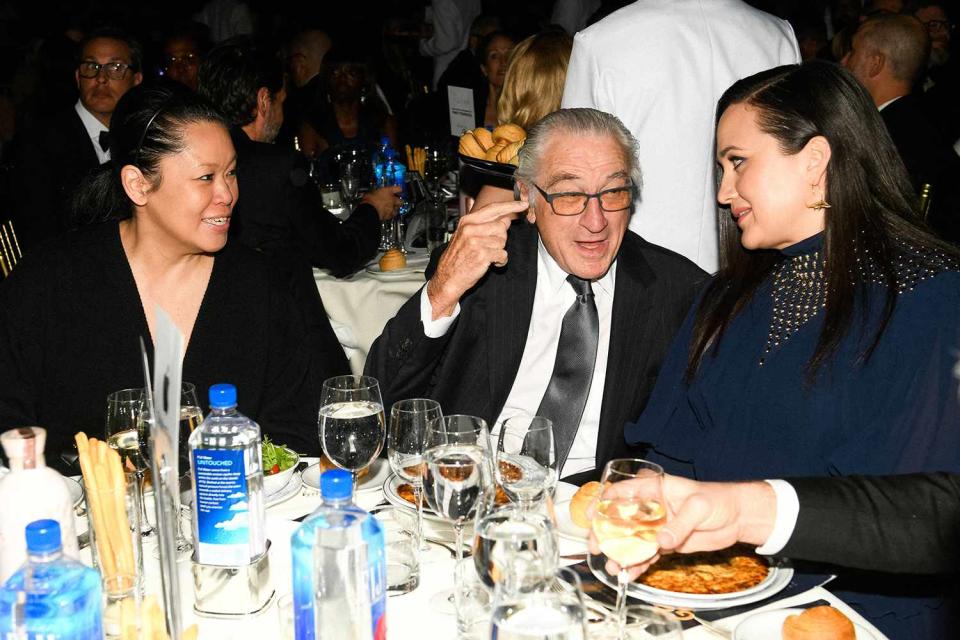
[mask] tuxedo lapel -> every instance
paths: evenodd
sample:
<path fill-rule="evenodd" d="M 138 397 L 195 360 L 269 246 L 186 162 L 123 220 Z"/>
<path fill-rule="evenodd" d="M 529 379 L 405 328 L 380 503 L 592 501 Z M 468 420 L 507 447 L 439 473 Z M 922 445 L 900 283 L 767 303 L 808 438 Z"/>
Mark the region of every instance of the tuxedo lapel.
<path fill-rule="evenodd" d="M 508 244 L 509 260 L 501 276 L 495 278 L 488 314 L 486 319 L 490 390 L 493 420 L 499 415 L 515 380 L 525 345 L 531 317 L 537 278 L 537 234 L 534 226 L 521 222 L 512 227 Z"/>
<path fill-rule="evenodd" d="M 649 294 L 656 275 L 641 253 L 639 238 L 628 233 L 625 237 L 618 256 L 607 365 L 604 386 L 596 455 L 598 465 L 609 458 L 624 438 L 623 431 L 626 421 L 634 416 L 627 415 L 637 386 L 646 367 L 648 349 L 646 343 L 649 338 L 649 310 L 655 302 Z"/>

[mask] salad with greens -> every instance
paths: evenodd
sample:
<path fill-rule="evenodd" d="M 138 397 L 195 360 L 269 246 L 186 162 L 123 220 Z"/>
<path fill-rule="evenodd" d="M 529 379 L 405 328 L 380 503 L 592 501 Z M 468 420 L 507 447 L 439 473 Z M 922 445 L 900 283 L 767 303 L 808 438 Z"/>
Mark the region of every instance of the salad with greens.
<path fill-rule="evenodd" d="M 298 458 L 297 454 L 286 447 L 286 446 L 274 444 L 269 438 L 265 436 L 262 441 L 262 462 L 264 471 L 264 475 L 273 475 L 289 469 L 296 464 Z"/>

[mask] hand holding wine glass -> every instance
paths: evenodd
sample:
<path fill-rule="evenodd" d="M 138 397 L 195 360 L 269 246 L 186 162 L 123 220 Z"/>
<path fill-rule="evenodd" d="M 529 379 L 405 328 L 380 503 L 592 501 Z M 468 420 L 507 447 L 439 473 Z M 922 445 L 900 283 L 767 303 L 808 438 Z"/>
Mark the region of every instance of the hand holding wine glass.
<path fill-rule="evenodd" d="M 356 375 L 347 375 L 326 379 L 323 384 L 319 420 L 320 442 L 325 455 L 337 466 L 353 472 L 356 480 L 356 473 L 370 465 L 378 456 L 384 444 L 386 433 L 385 418 L 378 381 L 372 377 Z"/>
<path fill-rule="evenodd" d="M 592 522 L 592 533 L 596 538 L 599 549 L 605 556 L 619 565 L 617 605 L 616 610 L 622 629 L 626 600 L 626 591 L 631 577 L 626 568 L 650 560 L 658 552 L 657 532 L 667 521 L 667 509 L 663 494 L 663 469 L 658 465 L 637 459 L 617 459 L 607 462 L 602 477 L 603 490 L 595 507 Z"/>

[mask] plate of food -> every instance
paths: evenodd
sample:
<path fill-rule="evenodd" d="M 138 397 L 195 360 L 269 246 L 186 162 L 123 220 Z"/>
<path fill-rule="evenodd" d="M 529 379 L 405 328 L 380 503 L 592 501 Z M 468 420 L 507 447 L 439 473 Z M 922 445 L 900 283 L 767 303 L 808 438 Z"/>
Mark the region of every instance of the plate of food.
<path fill-rule="evenodd" d="M 814 638 L 818 640 L 875 640 L 876 636 L 864 627 L 855 624 L 839 610 L 830 606 L 818 606 L 807 609 L 795 608 L 781 609 L 756 613 L 746 618 L 737 625 L 733 633 L 733 640 L 769 640 L 773 639 L 792 640 L 805 640 Z"/>
<path fill-rule="evenodd" d="M 420 253 L 409 250 L 405 255 L 397 249 L 390 249 L 383 254 L 379 260 L 368 265 L 365 270 L 369 274 L 380 279 L 397 279 L 415 273 L 424 273 L 429 262 L 430 256 L 427 252 Z"/>
<path fill-rule="evenodd" d="M 557 483 L 554 502 L 554 509 L 557 535 L 563 538 L 579 542 L 586 542 L 590 529 L 590 520 L 587 514 L 587 509 L 597 497 L 601 485 L 597 482 L 589 482 L 580 487 L 561 481 Z"/>
<path fill-rule="evenodd" d="M 299 455 L 284 445 L 277 445 L 265 436 L 262 441 L 262 462 L 264 473 L 264 483 L 263 488 L 266 495 L 276 494 L 289 483 L 296 467 L 299 462 Z"/>
<path fill-rule="evenodd" d="M 412 485 L 406 480 L 392 473 L 384 486 L 384 495 L 388 502 L 397 506 L 415 508 L 415 498 Z M 522 472 L 517 465 L 500 460 L 501 472 L 515 477 Z M 496 489 L 496 504 L 505 505 L 511 501 L 499 484 Z M 424 502 L 424 517 L 443 521 L 444 519 L 437 515 L 429 506 L 429 502 Z"/>
<path fill-rule="evenodd" d="M 687 554 L 670 554 L 662 557 L 628 588 L 628 595 L 653 604 L 694 609 L 721 609 L 757 602 L 777 593 L 788 585 L 793 575 L 793 569 L 788 564 L 774 563 L 769 559 L 758 555 L 745 545 L 735 545 L 722 551 Z M 591 571 L 603 582 L 612 587 L 616 586 L 617 578 L 607 573 L 605 567 L 606 557 L 602 555 L 590 556 L 588 561 Z"/>
<path fill-rule="evenodd" d="M 390 473 L 390 467 L 387 460 L 378 458 L 367 467 L 359 471 L 356 476 L 357 484 L 354 492 L 363 492 L 382 489 Z M 320 489 L 320 474 L 327 470 L 337 468 L 324 454 L 319 462 L 307 467 L 303 472 L 301 477 L 304 484 L 316 490 Z"/>

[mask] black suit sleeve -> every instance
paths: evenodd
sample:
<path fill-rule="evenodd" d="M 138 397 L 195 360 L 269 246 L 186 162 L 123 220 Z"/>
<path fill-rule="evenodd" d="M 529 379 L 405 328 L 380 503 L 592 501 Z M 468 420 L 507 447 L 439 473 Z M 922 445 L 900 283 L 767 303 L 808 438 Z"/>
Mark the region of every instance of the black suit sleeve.
<path fill-rule="evenodd" d="M 789 480 L 799 496 L 800 512 L 793 535 L 781 554 L 793 558 L 836 564 L 859 569 L 901 573 L 923 574 L 952 573 L 960 569 L 960 476 L 941 473 L 877 477 L 809 478 Z"/>

